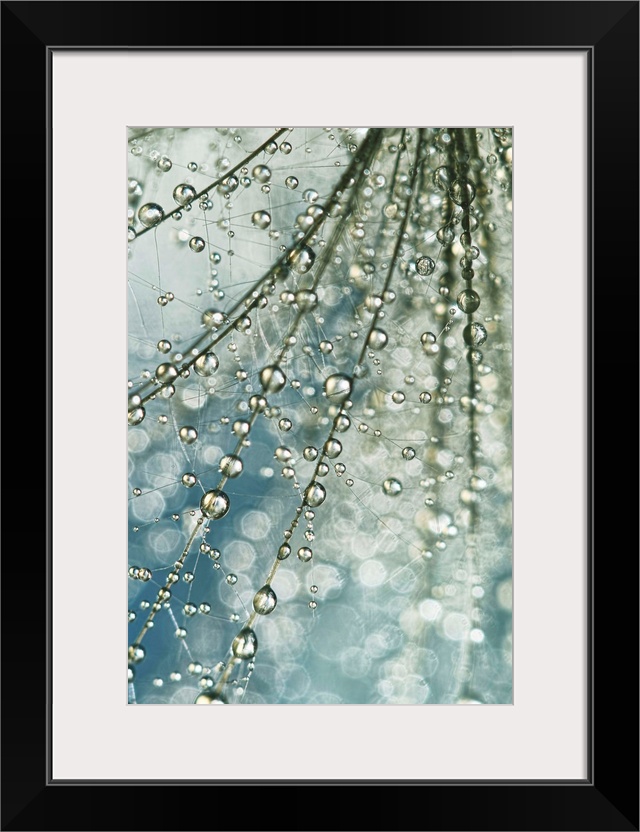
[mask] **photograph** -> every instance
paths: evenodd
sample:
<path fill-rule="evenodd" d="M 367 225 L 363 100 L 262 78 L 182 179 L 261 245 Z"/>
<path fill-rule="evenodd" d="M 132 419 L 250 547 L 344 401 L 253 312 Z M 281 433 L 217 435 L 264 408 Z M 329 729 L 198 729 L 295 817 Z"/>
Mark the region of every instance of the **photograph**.
<path fill-rule="evenodd" d="M 512 580 L 512 211 L 513 130 L 510 126 L 311 127 L 131 126 L 127 127 L 128 557 L 127 704 L 508 705 L 513 703 Z"/>

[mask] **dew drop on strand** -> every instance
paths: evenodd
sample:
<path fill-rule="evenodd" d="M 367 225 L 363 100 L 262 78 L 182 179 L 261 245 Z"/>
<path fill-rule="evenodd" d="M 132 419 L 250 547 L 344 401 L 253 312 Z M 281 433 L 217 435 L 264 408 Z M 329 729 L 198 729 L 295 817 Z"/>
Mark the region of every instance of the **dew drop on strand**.
<path fill-rule="evenodd" d="M 319 506 L 326 500 L 326 490 L 322 484 L 314 480 L 307 487 L 304 493 L 304 501 L 306 505 L 313 507 Z"/>
<path fill-rule="evenodd" d="M 463 338 L 468 347 L 478 347 L 483 345 L 487 339 L 487 330 L 483 325 L 477 322 L 473 322 L 465 327 L 463 331 Z"/>
<path fill-rule="evenodd" d="M 243 472 L 243 462 L 239 456 L 233 454 L 229 454 L 222 457 L 219 466 L 220 473 L 229 478 L 236 478 Z"/>
<path fill-rule="evenodd" d="M 198 356 L 194 364 L 194 369 L 197 375 L 204 377 L 209 377 L 215 373 L 219 366 L 219 360 L 216 354 L 212 352 L 208 352 Z"/>
<path fill-rule="evenodd" d="M 200 509 L 203 515 L 209 519 L 219 519 L 225 516 L 229 510 L 230 504 L 229 498 L 224 492 L 217 489 L 212 489 L 203 495 L 200 502 Z"/>
<path fill-rule="evenodd" d="M 267 584 L 262 587 L 255 595 L 253 599 L 253 607 L 256 612 L 261 615 L 267 615 L 275 609 L 277 602 L 277 597 L 271 586 Z"/>
<path fill-rule="evenodd" d="M 402 485 L 400 481 L 395 478 L 391 477 L 386 479 L 383 483 L 383 492 L 389 496 L 396 496 L 400 494 L 402 490 Z"/>
<path fill-rule="evenodd" d="M 419 275 L 424 276 L 428 276 L 434 273 L 435 267 L 435 263 L 432 258 L 426 256 L 424 257 L 420 257 L 416 262 L 416 270 Z"/>
<path fill-rule="evenodd" d="M 271 223 L 271 215 L 267 211 L 261 210 L 253 213 L 251 217 L 251 221 L 253 226 L 259 229 L 263 230 L 269 227 Z"/>
<path fill-rule="evenodd" d="M 480 305 L 480 296 L 474 290 L 464 289 L 457 297 L 457 304 L 461 311 L 467 314 L 475 312 Z"/>
<path fill-rule="evenodd" d="M 184 206 L 191 202 L 196 196 L 196 191 L 192 186 L 183 183 L 176 186 L 173 192 L 173 198 L 176 203 L 181 206 Z"/>
<path fill-rule="evenodd" d="M 331 375 L 327 378 L 324 385 L 324 389 L 326 396 L 331 403 L 342 403 L 350 396 L 352 387 L 351 380 L 348 376 L 339 373 Z"/>
<path fill-rule="evenodd" d="M 266 393 L 276 393 L 281 391 L 284 387 L 286 383 L 286 377 L 280 368 L 276 365 L 270 365 L 263 368 L 260 373 L 260 382 L 263 389 Z"/>
<path fill-rule="evenodd" d="M 155 203 L 147 203 L 138 209 L 138 218 L 141 224 L 146 227 L 149 228 L 161 222 L 164 216 L 164 212 L 161 206 Z"/>
<path fill-rule="evenodd" d="M 258 641 L 255 633 L 250 627 L 244 627 L 233 640 L 232 645 L 232 649 L 233 655 L 237 658 L 245 660 L 251 659 L 256 655 L 258 647 Z"/>

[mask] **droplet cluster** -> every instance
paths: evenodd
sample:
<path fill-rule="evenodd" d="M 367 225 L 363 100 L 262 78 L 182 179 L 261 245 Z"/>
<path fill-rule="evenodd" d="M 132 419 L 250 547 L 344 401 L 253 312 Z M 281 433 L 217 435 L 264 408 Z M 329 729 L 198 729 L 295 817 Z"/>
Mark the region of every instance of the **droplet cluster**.
<path fill-rule="evenodd" d="M 127 420 L 129 449 L 128 656 L 130 702 L 189 704 L 266 703 L 503 703 L 511 701 L 511 133 L 508 128 L 217 128 L 130 130 L 128 185 L 129 347 Z"/>

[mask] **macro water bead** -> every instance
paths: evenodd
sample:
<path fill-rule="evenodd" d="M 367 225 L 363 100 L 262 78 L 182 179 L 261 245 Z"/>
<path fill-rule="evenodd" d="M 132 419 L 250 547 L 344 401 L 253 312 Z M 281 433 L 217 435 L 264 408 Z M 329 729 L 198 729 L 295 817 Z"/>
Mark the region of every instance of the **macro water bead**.
<path fill-rule="evenodd" d="M 229 510 L 230 504 L 229 498 L 224 492 L 217 489 L 212 489 L 203 495 L 200 502 L 200 509 L 203 515 L 209 519 L 220 519 L 226 515 Z"/>
<path fill-rule="evenodd" d="M 457 300 L 457 304 L 461 311 L 468 314 L 475 312 L 480 307 L 480 297 L 477 292 L 467 289 L 459 293 Z"/>
<path fill-rule="evenodd" d="M 389 496 L 398 496 L 402 491 L 402 483 L 398 480 L 396 478 L 390 477 L 383 482 L 383 492 Z"/>
<path fill-rule="evenodd" d="M 325 395 L 330 402 L 335 403 L 342 403 L 350 396 L 352 389 L 352 383 L 350 378 L 343 374 L 333 374 L 326 379 L 324 386 Z"/>
<path fill-rule="evenodd" d="M 179 436 L 181 440 L 184 444 L 189 445 L 193 444 L 198 438 L 198 432 L 196 428 L 192 426 L 181 426 L 179 430 Z"/>
<path fill-rule="evenodd" d="M 194 363 L 194 369 L 197 375 L 204 377 L 210 377 L 218 370 L 219 364 L 219 360 L 216 354 L 212 352 L 206 352 L 198 357 Z"/>
<path fill-rule="evenodd" d="M 308 246 L 305 245 L 300 248 L 291 250 L 288 256 L 288 261 L 294 272 L 301 275 L 307 273 L 312 267 L 315 261 L 315 252 Z"/>
<path fill-rule="evenodd" d="M 195 199 L 196 195 L 196 190 L 191 186 L 187 184 L 180 184 L 173 190 L 173 200 L 179 205 L 183 207 L 185 206 Z"/>
<path fill-rule="evenodd" d="M 388 337 L 386 332 L 379 328 L 373 328 L 370 333 L 367 342 L 369 347 L 374 350 L 379 350 L 384 348 L 388 342 Z"/>
<path fill-rule="evenodd" d="M 269 227 L 271 223 L 271 215 L 267 211 L 261 210 L 252 214 L 251 219 L 252 225 L 257 228 L 263 230 Z"/>
<path fill-rule="evenodd" d="M 256 612 L 261 615 L 267 615 L 273 611 L 277 604 L 277 597 L 270 585 L 265 585 L 256 593 L 253 599 L 253 607 Z"/>
<path fill-rule="evenodd" d="M 141 224 L 146 227 L 149 228 L 154 226 L 161 222 L 164 217 L 164 212 L 161 206 L 155 203 L 147 203 L 138 210 L 138 218 Z"/>
<path fill-rule="evenodd" d="M 212 692 L 205 691 L 199 694 L 193 703 L 197 705 L 226 704 L 226 703 L 222 697 Z"/>
<path fill-rule="evenodd" d="M 449 191 L 449 194 L 453 202 L 464 207 L 468 206 L 475 198 L 476 192 L 474 184 L 470 180 L 463 178 L 452 181 Z"/>
<path fill-rule="evenodd" d="M 221 474 L 231 479 L 239 476 L 243 470 L 243 464 L 242 460 L 239 456 L 232 454 L 227 454 L 220 459 L 219 469 Z"/>
<path fill-rule="evenodd" d="M 254 167 L 252 171 L 252 176 L 257 182 L 262 184 L 266 183 L 270 180 L 271 176 L 271 171 L 269 167 L 265 165 L 261 164 Z"/>
<path fill-rule="evenodd" d="M 156 368 L 155 375 L 157 381 L 161 384 L 165 384 L 173 382 L 178 377 L 179 373 L 177 367 L 171 363 L 162 363 Z"/>
<path fill-rule="evenodd" d="M 256 655 L 258 647 L 258 641 L 255 633 L 250 627 L 244 627 L 233 640 L 232 645 L 232 650 L 234 657 L 244 660 L 252 659 Z"/>
<path fill-rule="evenodd" d="M 286 377 L 278 365 L 270 365 L 261 369 L 260 376 L 260 382 L 265 393 L 276 393 L 281 391 L 286 385 Z"/>
<path fill-rule="evenodd" d="M 425 256 L 419 258 L 416 262 L 416 270 L 419 275 L 424 276 L 428 276 L 434 273 L 435 267 L 435 263 L 433 259 L 429 257 Z"/>
<path fill-rule="evenodd" d="M 483 345 L 487 339 L 487 330 L 483 325 L 477 322 L 473 322 L 465 327 L 463 331 L 463 337 L 466 344 L 471 347 L 478 347 Z"/>
<path fill-rule="evenodd" d="M 305 504 L 315 508 L 320 505 L 326 500 L 326 490 L 323 485 L 316 481 L 312 481 L 305 490 L 304 495 L 304 500 Z"/>
<path fill-rule="evenodd" d="M 189 244 L 190 249 L 195 252 L 198 253 L 202 252 L 205 248 L 206 244 L 203 238 L 196 236 L 190 239 Z"/>
<path fill-rule="evenodd" d="M 142 405 L 129 409 L 128 414 L 128 424 L 131 426 L 135 426 L 139 424 L 144 420 L 146 413 L 145 409 Z"/>

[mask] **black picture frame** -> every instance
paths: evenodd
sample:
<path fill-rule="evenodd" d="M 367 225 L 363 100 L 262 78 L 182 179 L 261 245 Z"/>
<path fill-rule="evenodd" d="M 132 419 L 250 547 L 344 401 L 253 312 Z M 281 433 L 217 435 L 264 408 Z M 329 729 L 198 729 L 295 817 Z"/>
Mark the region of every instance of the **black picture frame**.
<path fill-rule="evenodd" d="M 5 217 L 15 216 L 18 193 L 25 196 L 22 206 L 46 217 L 47 236 L 30 237 L 29 266 L 35 299 L 47 297 L 37 325 L 29 310 L 28 340 L 46 338 L 48 405 L 30 409 L 20 430 L 45 440 L 47 467 L 47 523 L 43 512 L 41 474 L 37 513 L 27 490 L 24 510 L 30 541 L 18 528 L 3 556 L 2 830 L 126 830 L 202 828 L 212 822 L 217 829 L 638 830 L 638 730 L 637 547 L 629 552 L 627 521 L 616 466 L 629 449 L 625 439 L 620 446 L 622 410 L 629 408 L 629 356 L 637 353 L 638 103 L 638 2 L 388 2 L 328 4 L 313 26 L 302 23 L 312 4 L 238 3 L 2 2 L 2 103 L 4 119 L 3 198 Z M 589 296 L 589 566 L 589 769 L 586 781 L 237 781 L 108 781 L 56 781 L 51 779 L 50 726 L 51 612 L 50 608 L 51 482 L 51 252 L 50 173 L 51 57 L 53 49 L 220 48 L 268 49 L 295 44 L 298 49 L 489 49 L 532 50 L 579 49 L 588 52 L 590 69 Z M 6 298 L 11 298 L 14 269 L 24 272 L 24 252 L 11 236 L 3 248 Z M 22 593 L 16 590 L 16 558 L 21 550 L 30 565 L 29 616 L 24 615 Z M 262 23 L 245 31 L 241 21 L 250 6 Z M 560 209 L 571 210 L 571 196 L 556 182 Z M 166 19 L 197 18 L 198 26 L 165 26 Z M 326 788 L 338 790 L 333 808 L 327 807 Z M 618 363 L 627 385 L 621 387 L 612 363 Z M 632 331 L 633 352 L 624 345 L 624 334 Z M 600 546 L 596 546 L 596 505 L 599 510 Z M 41 547 L 34 551 L 32 534 L 39 530 Z M 21 299 L 13 308 L 24 308 L 24 284 Z M 601 443 L 594 447 L 596 424 Z M 198 805 L 208 806 L 200 820 Z M 43 470 L 41 450 L 36 470 Z M 5 514 L 12 526 L 12 507 Z M 191 807 L 185 817 L 181 804 Z"/>

